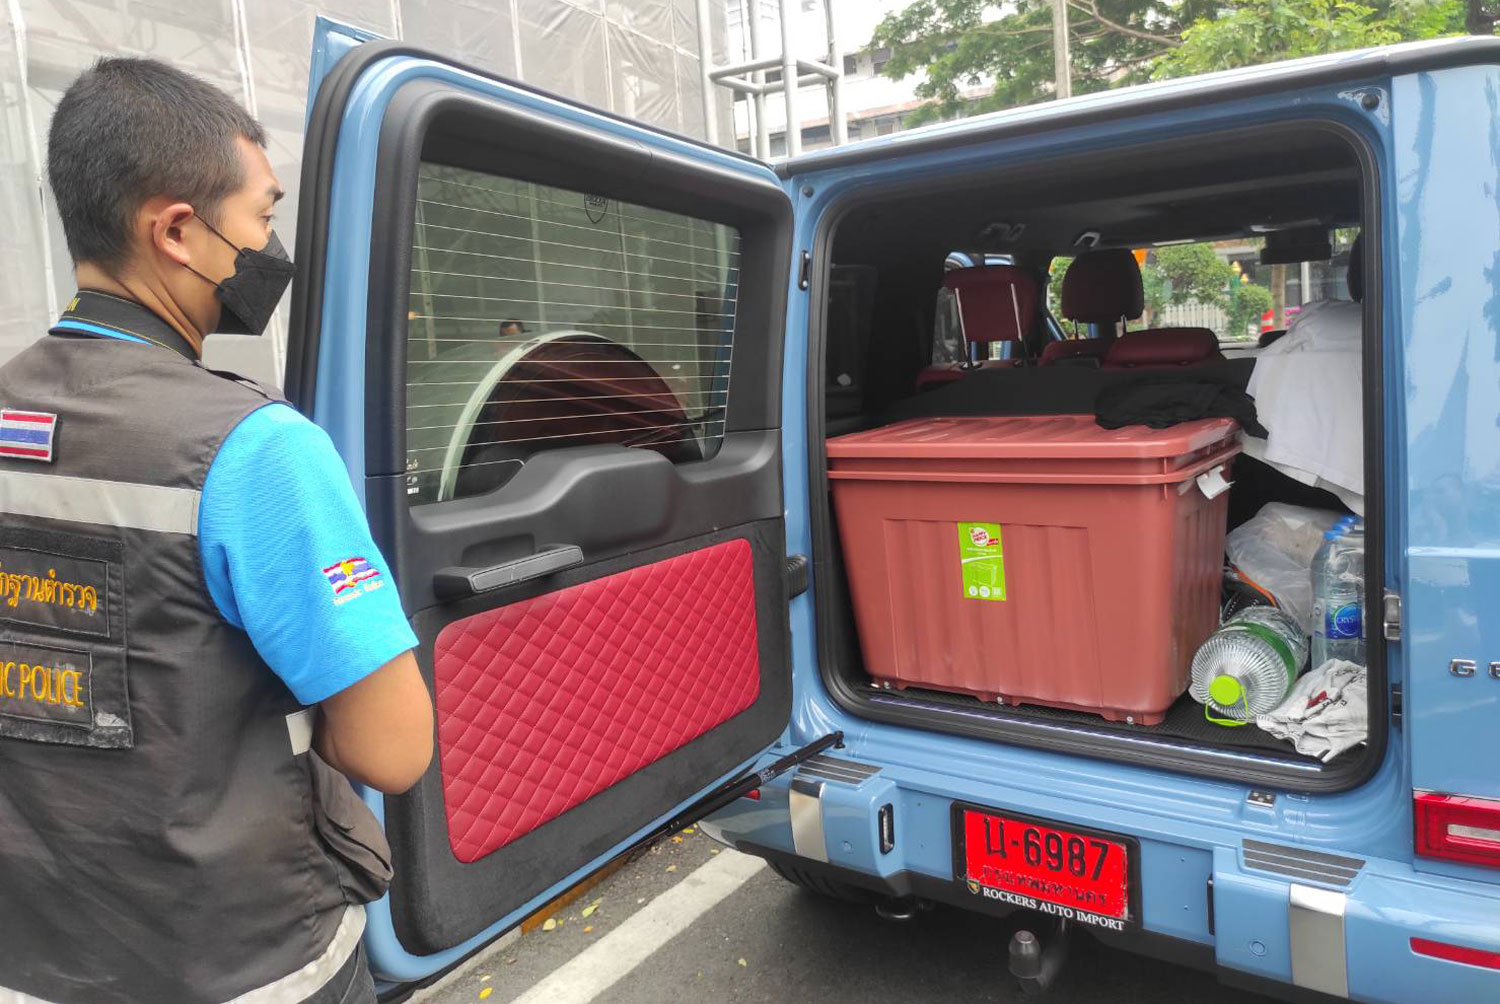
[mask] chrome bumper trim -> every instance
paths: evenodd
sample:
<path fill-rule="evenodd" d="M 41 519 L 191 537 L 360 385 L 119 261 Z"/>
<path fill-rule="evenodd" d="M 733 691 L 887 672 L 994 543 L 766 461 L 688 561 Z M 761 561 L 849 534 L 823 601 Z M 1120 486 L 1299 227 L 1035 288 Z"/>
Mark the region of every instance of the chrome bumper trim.
<path fill-rule="evenodd" d="M 1296 986 L 1342 998 L 1348 998 L 1347 962 L 1345 939 L 1346 894 L 1340 892 L 1293 883 L 1289 887 L 1288 919 L 1292 977 Z"/>
<path fill-rule="evenodd" d="M 798 856 L 827 864 L 828 856 L 823 826 L 821 801 L 824 781 L 805 778 L 800 774 L 791 781 L 789 793 L 789 807 L 794 849 Z"/>

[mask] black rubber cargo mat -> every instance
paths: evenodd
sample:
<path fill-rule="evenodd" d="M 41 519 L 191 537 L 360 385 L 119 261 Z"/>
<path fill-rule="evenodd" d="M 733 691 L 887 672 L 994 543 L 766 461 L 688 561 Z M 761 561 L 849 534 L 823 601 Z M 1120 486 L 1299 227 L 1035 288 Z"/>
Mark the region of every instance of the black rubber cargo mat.
<path fill-rule="evenodd" d="M 1042 720 L 1052 724 L 1075 724 L 1082 729 L 1097 733 L 1130 735 L 1180 741 L 1186 746 L 1255 751 L 1260 754 L 1290 761 L 1310 763 L 1317 762 L 1315 758 L 1297 753 L 1290 742 L 1275 738 L 1251 724 L 1238 727 L 1220 726 L 1206 720 L 1202 706 L 1185 694 L 1170 708 L 1163 722 L 1155 726 L 1143 726 L 1111 721 L 1088 713 L 1038 706 L 998 706 L 975 697 L 912 687 L 902 691 L 892 690 L 886 693 L 894 697 L 900 696 L 916 702 L 981 710 L 998 719 Z"/>

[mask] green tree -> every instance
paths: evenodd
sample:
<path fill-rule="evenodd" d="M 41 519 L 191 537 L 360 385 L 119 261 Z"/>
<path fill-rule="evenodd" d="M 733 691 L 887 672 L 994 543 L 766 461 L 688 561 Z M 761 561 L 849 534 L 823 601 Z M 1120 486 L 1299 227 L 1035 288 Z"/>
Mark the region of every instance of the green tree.
<path fill-rule="evenodd" d="M 1148 320 L 1155 319 L 1168 304 L 1178 305 L 1194 302 L 1223 308 L 1228 305 L 1230 284 L 1237 278 L 1229 264 L 1219 257 L 1210 243 L 1165 246 L 1155 249 L 1142 272 Z"/>
<path fill-rule="evenodd" d="M 1214 17 L 1197 20 L 1183 32 L 1182 44 L 1163 54 L 1153 65 L 1152 75 L 1159 78 L 1190 75 L 1290 58 L 1385 45 L 1407 40 L 1433 38 L 1464 33 L 1466 0 L 1399 0 L 1387 3 L 1360 3 L 1349 0 L 1234 0 Z"/>
<path fill-rule="evenodd" d="M 1256 324 L 1264 313 L 1272 308 L 1273 298 L 1272 291 L 1259 285 L 1242 283 L 1237 287 L 1228 312 L 1228 337 L 1239 338 L 1244 337 L 1252 324 Z"/>
<path fill-rule="evenodd" d="M 1049 264 L 1049 272 L 1047 286 L 1048 308 L 1054 317 L 1062 320 L 1061 299 L 1061 291 L 1062 281 L 1068 267 L 1074 259 L 1068 256 L 1057 256 L 1052 258 Z"/>
<path fill-rule="evenodd" d="M 1096 0 L 1068 0 L 1072 85 L 1076 94 L 1163 78 L 1326 52 L 1469 32 L 1494 33 L 1500 0 Z M 1051 39 L 1052 0 L 919 0 L 881 20 L 870 46 L 890 48 L 892 54 L 882 73 L 895 79 L 926 72 L 915 93 L 929 102 L 908 117 L 909 124 L 1032 103 L 1052 96 L 1055 80 Z M 989 83 L 988 92 L 973 100 L 964 94 Z"/>
<path fill-rule="evenodd" d="M 915 94 L 930 101 L 907 118 L 909 124 L 1031 103 L 1052 96 L 1054 79 L 1051 0 L 1011 0 L 1002 4 L 983 0 L 919 0 L 881 20 L 870 46 L 890 48 L 892 56 L 882 72 L 895 80 L 925 70 Z M 1219 5 L 1213 0 L 1070 0 L 1071 81 L 1076 94 L 1149 79 L 1155 60 L 1180 43 L 1180 34 L 1199 19 L 1211 17 Z M 986 80 L 994 81 L 990 93 L 972 101 L 963 96 Z"/>
<path fill-rule="evenodd" d="M 1467 10 L 1465 22 L 1466 33 L 1480 35 L 1496 34 L 1496 22 L 1500 20 L 1500 0 L 1467 0 Z"/>

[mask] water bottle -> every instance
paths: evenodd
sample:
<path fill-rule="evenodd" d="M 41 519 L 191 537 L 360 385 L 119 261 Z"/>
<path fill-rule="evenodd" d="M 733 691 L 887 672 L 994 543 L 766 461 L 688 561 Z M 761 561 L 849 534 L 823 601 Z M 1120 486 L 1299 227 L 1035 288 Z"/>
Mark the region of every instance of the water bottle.
<path fill-rule="evenodd" d="M 1313 600 L 1312 667 L 1319 667 L 1330 659 L 1341 659 L 1364 665 L 1363 603 L 1364 599 L 1364 536 L 1362 526 L 1357 520 L 1328 532 L 1314 559 L 1312 570 Z"/>
<path fill-rule="evenodd" d="M 1197 652 L 1192 663 L 1191 696 L 1204 706 L 1206 719 L 1224 725 L 1240 725 L 1274 709 L 1282 702 L 1301 670 L 1308 653 L 1307 639 L 1296 621 L 1276 607 L 1256 606 L 1241 610 L 1210 636 Z"/>
<path fill-rule="evenodd" d="M 1357 520 L 1350 528 L 1345 537 L 1350 553 L 1347 557 L 1349 573 L 1353 575 L 1359 600 L 1360 622 L 1358 655 L 1357 664 L 1364 665 L 1366 631 L 1368 624 L 1364 614 L 1367 607 L 1365 581 L 1365 537 L 1363 520 Z"/>

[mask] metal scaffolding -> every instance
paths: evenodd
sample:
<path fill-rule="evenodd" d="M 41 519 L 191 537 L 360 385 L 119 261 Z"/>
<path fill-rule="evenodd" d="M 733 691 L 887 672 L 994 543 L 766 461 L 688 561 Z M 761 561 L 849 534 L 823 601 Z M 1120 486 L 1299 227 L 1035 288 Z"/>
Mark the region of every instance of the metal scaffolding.
<path fill-rule="evenodd" d="M 842 112 L 842 60 L 838 45 L 832 0 L 823 0 L 826 27 L 827 53 L 826 62 L 798 59 L 794 52 L 792 10 L 795 0 L 773 0 L 778 10 L 781 42 L 779 55 L 763 55 L 762 12 L 767 0 L 745 0 L 743 8 L 747 12 L 750 60 L 714 68 L 705 59 L 705 107 L 709 142 L 719 143 L 716 118 L 711 108 L 715 86 L 727 88 L 737 95 L 747 95 L 750 107 L 750 130 L 753 150 L 761 159 L 770 159 L 771 129 L 766 116 L 766 95 L 781 92 L 784 98 L 786 126 L 786 156 L 791 157 L 801 153 L 801 121 L 796 103 L 802 87 L 822 85 L 826 92 L 831 137 L 834 145 L 847 143 L 847 127 Z M 766 70 L 781 69 L 780 79 L 766 80 Z M 708 0 L 698 0 L 701 26 Z"/>

